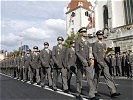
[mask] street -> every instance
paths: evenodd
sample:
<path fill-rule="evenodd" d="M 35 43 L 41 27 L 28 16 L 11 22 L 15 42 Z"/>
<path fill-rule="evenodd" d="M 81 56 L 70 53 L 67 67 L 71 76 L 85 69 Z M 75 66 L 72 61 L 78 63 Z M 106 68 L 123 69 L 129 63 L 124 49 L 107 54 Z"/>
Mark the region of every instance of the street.
<path fill-rule="evenodd" d="M 0 88 L 1 86 L 0 100 L 50 100 L 48 99 L 53 100 L 59 99 L 62 100 L 76 100 L 75 95 L 74 97 L 74 93 L 76 90 L 75 82 L 75 78 L 73 75 L 71 83 L 72 84 L 71 87 L 73 93 L 70 94 L 62 92 L 61 87 L 61 79 L 59 76 L 58 88 L 60 88 L 56 92 L 51 89 L 50 89 L 46 86 L 44 89 L 39 86 L 35 84 L 32 85 L 28 83 L 30 82 L 25 83 L 16 79 L 11 78 L 2 74 L 0 74 Z M 101 94 L 100 100 L 133 100 L 132 89 L 133 91 L 133 80 L 131 79 L 127 79 L 123 78 L 119 79 L 120 78 L 116 79 L 115 80 L 118 92 L 122 93 L 121 94 L 118 98 L 115 98 L 111 99 L 110 96 L 108 88 L 103 78 L 101 78 L 99 84 L 99 90 L 100 96 Z M 87 98 L 89 87 L 88 88 L 86 80 L 83 80 L 83 85 L 82 92 L 83 96 L 82 94 L 84 100 L 87 100 Z"/>

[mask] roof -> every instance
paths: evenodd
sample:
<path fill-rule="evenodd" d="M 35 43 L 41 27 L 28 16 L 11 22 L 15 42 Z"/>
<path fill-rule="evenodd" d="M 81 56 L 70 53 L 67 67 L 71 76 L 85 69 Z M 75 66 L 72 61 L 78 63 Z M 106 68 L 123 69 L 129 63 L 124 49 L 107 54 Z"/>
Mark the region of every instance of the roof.
<path fill-rule="evenodd" d="M 78 7 L 79 6 L 81 6 L 86 9 L 89 9 L 90 6 L 92 6 L 91 3 L 86 0 L 70 0 L 72 1 L 68 4 L 67 9 L 68 7 L 68 12 L 69 12 Z M 79 2 L 83 3 L 81 4 L 83 5 L 79 5 Z"/>

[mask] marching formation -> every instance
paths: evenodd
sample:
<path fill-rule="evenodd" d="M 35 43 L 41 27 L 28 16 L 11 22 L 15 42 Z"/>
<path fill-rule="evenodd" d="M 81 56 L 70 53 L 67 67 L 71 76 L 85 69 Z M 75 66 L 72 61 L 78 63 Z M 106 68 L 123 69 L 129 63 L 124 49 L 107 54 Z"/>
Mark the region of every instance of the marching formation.
<path fill-rule="evenodd" d="M 5 74 L 17 79 L 22 80 L 25 82 L 30 81 L 31 84 L 34 84 L 35 82 L 43 88 L 46 84 L 46 78 L 48 79 L 48 83 L 49 87 L 55 91 L 57 91 L 57 83 L 59 75 L 61 75 L 62 81 L 62 87 L 64 92 L 67 93 L 72 90 L 70 89 L 72 75 L 73 73 L 76 77 L 76 85 L 75 83 L 77 93 L 76 94 L 76 98 L 82 100 L 81 94 L 82 84 L 83 75 L 85 75 L 89 86 L 89 93 L 90 100 L 99 100 L 100 94 L 99 96 L 98 89 L 99 77 L 101 73 L 102 72 L 107 85 L 110 91 L 110 95 L 112 98 L 120 95 L 121 94 L 117 92 L 114 80 L 113 80 L 112 76 L 123 76 L 132 77 L 133 63 L 133 54 L 131 51 L 128 53 L 124 52 L 122 56 L 117 53 L 116 54 L 112 51 L 109 55 L 105 55 L 106 45 L 103 41 L 103 31 L 97 31 L 96 34 L 98 39 L 99 40 L 92 44 L 91 45 L 88 41 L 87 28 L 83 27 L 77 31 L 81 34 L 79 38 L 75 40 L 70 42 L 71 47 L 69 48 L 64 47 L 63 44 L 64 39 L 61 37 L 56 38 L 58 43 L 55 47 L 54 45 L 52 50 L 49 49 L 49 44 L 48 42 L 44 42 L 44 49 L 40 51 L 38 47 L 36 46 L 33 47 L 33 51 L 32 52 L 29 48 L 26 52 L 20 52 L 19 56 L 14 55 L 10 58 L 4 60 L 0 62 L 1 64 L 1 73 Z"/>

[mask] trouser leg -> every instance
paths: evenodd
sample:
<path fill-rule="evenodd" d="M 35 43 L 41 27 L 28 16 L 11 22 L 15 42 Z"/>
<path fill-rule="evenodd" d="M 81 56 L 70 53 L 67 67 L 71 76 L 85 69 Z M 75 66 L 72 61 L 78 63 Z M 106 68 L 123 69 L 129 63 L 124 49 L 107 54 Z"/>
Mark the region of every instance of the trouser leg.
<path fill-rule="evenodd" d="M 52 77 L 51 72 L 51 68 L 49 67 L 50 68 L 46 68 L 46 70 L 48 78 L 49 86 L 52 86 Z"/>
<path fill-rule="evenodd" d="M 92 97 L 90 98 L 95 97 L 96 88 L 95 85 L 96 87 L 95 83 L 96 84 L 94 80 L 94 74 L 93 76 L 94 72 L 93 74 L 92 71 L 93 67 L 86 67 L 85 70 L 86 68 L 85 72 L 86 72 L 87 81 L 89 85 L 90 89 L 89 90 L 89 96 Z"/>
<path fill-rule="evenodd" d="M 109 88 L 111 94 L 116 93 L 116 87 L 114 81 L 109 73 L 109 70 L 107 66 L 103 68 L 104 77 L 107 84 Z"/>
<path fill-rule="evenodd" d="M 45 84 L 45 80 L 46 72 L 44 67 L 42 67 L 41 70 L 41 86 L 44 86 Z"/>
<path fill-rule="evenodd" d="M 62 68 L 61 71 L 62 79 L 63 85 L 63 89 L 66 90 L 68 89 L 67 78 L 67 69 L 66 68 Z"/>
<path fill-rule="evenodd" d="M 77 70 L 76 83 L 77 93 L 80 94 L 81 93 L 82 83 L 83 73 L 83 69 L 82 68 L 78 68 Z"/>
<path fill-rule="evenodd" d="M 40 83 L 40 68 L 37 68 L 36 71 L 36 82 L 39 83 Z"/>
<path fill-rule="evenodd" d="M 58 70 L 59 69 L 53 69 L 53 89 L 57 89 L 56 85 L 57 87 L 56 83 L 57 85 L 58 77 L 58 73 L 59 75 Z"/>

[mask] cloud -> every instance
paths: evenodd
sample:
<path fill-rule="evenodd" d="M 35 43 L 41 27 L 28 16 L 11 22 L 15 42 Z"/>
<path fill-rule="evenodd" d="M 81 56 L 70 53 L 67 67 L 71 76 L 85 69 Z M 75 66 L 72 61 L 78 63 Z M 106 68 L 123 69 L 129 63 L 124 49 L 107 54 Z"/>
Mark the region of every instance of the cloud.
<path fill-rule="evenodd" d="M 15 32 L 15 30 L 19 30 L 19 31 L 24 29 L 30 26 L 32 25 L 30 24 L 34 24 L 29 22 L 28 24 L 26 21 L 22 20 L 16 20 L 8 19 L 4 19 L 6 20 L 2 20 L 1 25 L 2 28 L 7 28 L 8 26 L 8 29 L 13 29 Z"/>
<path fill-rule="evenodd" d="M 49 19 L 47 20 L 42 24 L 45 29 L 45 27 L 50 28 L 50 30 L 56 31 L 57 29 L 58 32 L 65 31 L 66 23 L 66 21 L 61 19 Z"/>
<path fill-rule="evenodd" d="M 2 34 L 2 45 L 7 48 L 9 48 L 9 46 L 13 46 L 12 47 L 14 51 L 14 47 L 18 46 L 19 48 L 21 40 L 25 45 L 29 45 L 31 49 L 34 45 L 38 45 L 41 50 L 43 46 L 43 42 L 47 41 L 48 42 L 49 42 L 51 50 L 53 45 L 56 45 L 57 41 L 56 41 L 58 36 L 64 36 L 62 37 L 66 38 L 66 34 L 65 32 L 66 28 L 65 27 L 66 25 L 65 20 L 59 19 L 49 19 L 39 24 L 41 25 L 37 26 L 34 26 L 26 28 L 22 28 L 24 29 L 20 32 L 18 33 L 10 33 Z M 10 24 L 12 25 L 11 22 Z M 20 28 L 19 26 L 18 28 Z M 7 41 L 8 39 L 8 43 Z"/>
<path fill-rule="evenodd" d="M 62 7 L 66 6 L 67 2 L 63 1 L 64 2 L 58 1 L 17 1 L 19 2 L 15 1 L 11 1 L 13 2 L 5 1 L 7 2 L 1 2 L 1 14 L 2 18 L 5 17 L 6 17 L 14 19 L 19 19 L 23 20 L 36 21 L 40 20 L 49 19 L 51 17 L 55 19 L 60 18 L 64 18 L 63 13 Z"/>
<path fill-rule="evenodd" d="M 15 33 L 10 33 L 7 35 L 8 34 L 3 34 L 1 37 L 1 41 L 2 45 L 10 46 L 14 46 L 14 45 L 18 44 L 18 41 L 21 41 L 23 38 L 14 34 Z"/>
<path fill-rule="evenodd" d="M 24 37 L 25 40 L 41 40 L 45 38 L 49 38 L 51 36 L 45 32 L 47 31 L 43 31 L 45 30 L 38 28 L 32 27 L 30 28 L 29 28 L 20 33 L 20 36 Z"/>
<path fill-rule="evenodd" d="M 52 46 L 57 44 L 57 37 L 60 36 L 64 36 L 62 37 L 66 38 L 66 24 L 64 11 L 65 7 L 68 3 L 64 2 L 65 1 L 61 2 L 47 1 L 48 2 L 40 1 L 42 2 L 38 1 L 18 1 L 20 2 L 12 1 L 13 2 L 5 1 L 7 2 L 2 2 L 1 13 L 1 48 L 4 49 L 11 51 L 19 48 L 21 42 L 24 44 L 29 45 L 31 49 L 34 45 L 38 45 L 42 50 L 43 46 L 43 42 L 47 41 L 50 45 L 50 48 L 52 48 Z"/>

